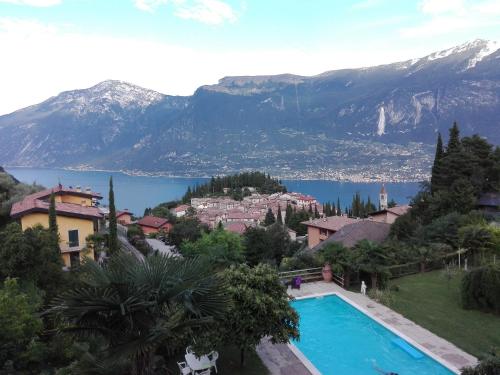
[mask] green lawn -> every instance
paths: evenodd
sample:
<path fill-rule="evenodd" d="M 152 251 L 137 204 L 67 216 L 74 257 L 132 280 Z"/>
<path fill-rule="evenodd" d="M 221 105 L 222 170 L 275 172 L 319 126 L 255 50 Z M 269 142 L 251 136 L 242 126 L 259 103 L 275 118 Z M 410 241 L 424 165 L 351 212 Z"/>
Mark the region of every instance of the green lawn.
<path fill-rule="evenodd" d="M 219 358 L 217 361 L 218 375 L 266 375 L 270 374 L 268 370 L 255 352 L 246 352 L 245 359 L 246 362 L 245 367 L 241 368 L 239 364 L 240 357 L 240 353 L 238 349 L 233 347 L 226 347 L 219 351 Z M 177 364 L 173 363 L 168 366 L 173 372 L 173 374 L 179 374 Z M 184 361 L 184 358 L 179 358 L 178 361 Z M 215 371 L 213 371 L 214 375 Z"/>
<path fill-rule="evenodd" d="M 482 357 L 484 353 L 488 352 L 494 347 L 500 348 L 500 316 L 473 310 L 463 310 L 460 305 L 460 288 L 461 274 L 456 275 L 448 282 L 440 270 L 426 273 L 414 275 L 392 280 L 389 285 L 398 285 L 399 291 L 390 292 L 393 298 L 391 308 L 418 324 L 475 356 Z"/>

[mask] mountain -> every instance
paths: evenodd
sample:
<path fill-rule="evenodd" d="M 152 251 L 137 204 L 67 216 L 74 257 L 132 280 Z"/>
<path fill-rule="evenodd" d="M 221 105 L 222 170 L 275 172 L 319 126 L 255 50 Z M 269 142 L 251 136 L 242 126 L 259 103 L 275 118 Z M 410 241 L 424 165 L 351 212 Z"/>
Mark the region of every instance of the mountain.
<path fill-rule="evenodd" d="M 246 169 L 263 169 L 282 176 L 299 177 L 366 179 L 374 178 L 397 179 L 421 179 L 428 175 L 437 131 L 445 134 L 453 121 L 457 120 L 464 134 L 479 133 L 495 144 L 500 143 L 500 45 L 489 41 L 477 40 L 416 59 L 368 68 L 335 70 L 310 77 L 291 75 L 224 77 L 215 85 L 202 86 L 190 97 L 165 95 L 120 81 L 106 81 L 88 89 L 64 92 L 39 104 L 0 117 L 0 163 L 7 165 L 112 169 L 186 175 L 208 175 Z"/>

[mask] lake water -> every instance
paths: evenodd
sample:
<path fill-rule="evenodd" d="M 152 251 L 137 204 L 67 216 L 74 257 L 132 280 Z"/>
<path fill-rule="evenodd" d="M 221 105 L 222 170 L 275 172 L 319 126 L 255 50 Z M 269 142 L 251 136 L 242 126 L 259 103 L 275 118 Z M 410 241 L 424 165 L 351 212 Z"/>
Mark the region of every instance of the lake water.
<path fill-rule="evenodd" d="M 107 205 L 109 177 L 113 176 L 115 200 L 118 209 L 127 208 L 137 215 L 142 216 L 145 208 L 154 206 L 160 203 L 181 198 L 188 186 L 192 186 L 205 182 L 208 178 L 182 178 L 139 176 L 132 176 L 117 172 L 83 171 L 72 171 L 57 169 L 19 168 L 6 168 L 8 172 L 21 181 L 27 183 L 35 182 L 46 187 L 56 186 L 59 181 L 65 186 L 75 186 L 79 185 L 83 188 L 90 186 L 92 190 L 101 193 L 103 197 L 102 204 Z M 351 203 L 353 194 L 359 192 L 364 200 L 369 196 L 373 202 L 378 202 L 378 194 L 381 187 L 381 183 L 361 183 L 315 180 L 282 180 L 289 190 L 311 195 L 321 202 L 332 201 L 336 202 L 339 196 L 343 209 Z M 417 192 L 419 187 L 418 183 L 385 183 L 389 198 L 400 204 L 408 204 L 410 197 Z"/>

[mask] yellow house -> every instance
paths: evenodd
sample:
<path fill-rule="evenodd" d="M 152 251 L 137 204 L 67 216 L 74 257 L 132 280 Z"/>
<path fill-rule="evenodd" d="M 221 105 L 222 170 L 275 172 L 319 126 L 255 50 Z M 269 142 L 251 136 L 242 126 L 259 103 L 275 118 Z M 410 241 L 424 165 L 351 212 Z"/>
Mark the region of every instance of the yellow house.
<path fill-rule="evenodd" d="M 27 196 L 21 201 L 14 204 L 11 210 L 11 217 L 19 219 L 23 230 L 39 224 L 48 229 L 49 223 L 48 215 L 50 195 L 54 192 L 56 204 L 56 218 L 60 240 L 60 246 L 63 262 L 66 267 L 77 265 L 84 256 L 94 257 L 93 249 L 83 251 L 86 247 L 86 237 L 97 232 L 99 228 L 99 223 L 103 216 L 96 206 L 96 201 L 103 198 L 99 194 L 91 192 L 88 188 L 84 192 L 80 189 L 65 188 L 60 185 L 54 188 L 49 189 Z"/>

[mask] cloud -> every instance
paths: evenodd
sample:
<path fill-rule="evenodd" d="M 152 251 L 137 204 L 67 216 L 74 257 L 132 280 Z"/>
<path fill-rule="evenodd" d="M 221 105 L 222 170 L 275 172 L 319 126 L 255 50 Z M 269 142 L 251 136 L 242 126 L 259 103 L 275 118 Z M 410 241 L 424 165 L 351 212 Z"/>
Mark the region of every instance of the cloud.
<path fill-rule="evenodd" d="M 179 18 L 195 20 L 207 24 L 214 25 L 218 25 L 228 21 L 232 23 L 236 21 L 238 17 L 236 13 L 230 5 L 222 1 L 216 0 L 196 0 L 190 4 L 184 4 L 179 7 L 174 14 Z"/>
<path fill-rule="evenodd" d="M 155 9 L 161 5 L 165 4 L 169 1 L 167 0 L 134 0 L 134 3 L 137 8 L 141 10 L 149 12 L 153 12 Z"/>
<path fill-rule="evenodd" d="M 0 18 L 0 44 L 2 51 L 0 78 L 2 85 L 0 92 L 0 115 L 44 100 L 62 91 L 88 87 L 106 79 L 117 79 L 127 81 L 168 94 L 177 95 L 191 95 L 200 85 L 216 83 L 222 76 L 277 74 L 288 72 L 303 75 L 311 75 L 338 68 L 352 68 L 409 59 L 416 56 L 422 56 L 432 51 L 411 45 L 405 50 L 384 48 L 384 41 L 371 43 L 367 48 L 350 47 L 333 49 L 326 45 L 314 50 L 291 48 L 286 46 L 255 49 L 234 48 L 224 51 L 207 48 L 189 48 L 164 42 L 138 38 L 108 36 L 77 31 L 70 25 L 61 26 L 24 19 Z M 199 68 L 203 61 L 203 69 Z"/>
<path fill-rule="evenodd" d="M 448 35 L 465 30 L 479 30 L 493 26 L 500 25 L 500 2 L 496 0 L 424 0 L 419 3 L 418 8 L 421 13 L 428 18 L 414 26 L 401 28 L 399 32 L 402 37 L 411 38 L 430 37 L 448 34 Z"/>
<path fill-rule="evenodd" d="M 219 25 L 228 22 L 233 23 L 238 19 L 238 15 L 231 5 L 221 0 L 134 0 L 134 4 L 138 9 L 149 12 L 153 12 L 159 7 L 168 3 L 173 8 L 174 14 L 177 17 L 188 20 L 192 20 L 211 25 Z M 246 3 L 242 3 L 242 9 L 246 8 Z"/>

